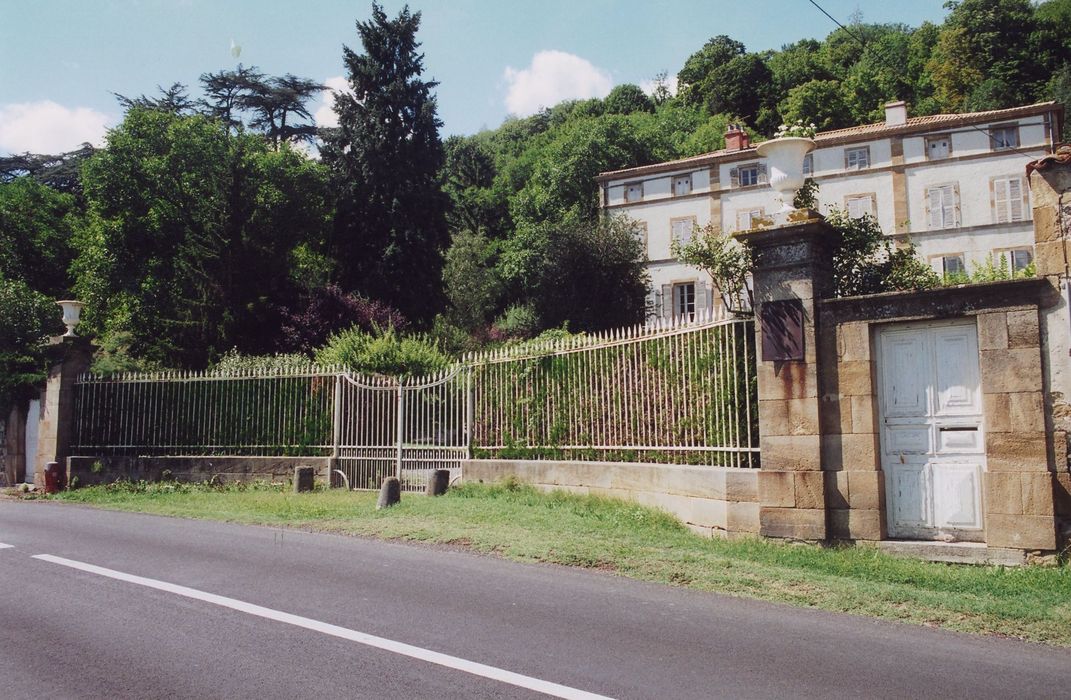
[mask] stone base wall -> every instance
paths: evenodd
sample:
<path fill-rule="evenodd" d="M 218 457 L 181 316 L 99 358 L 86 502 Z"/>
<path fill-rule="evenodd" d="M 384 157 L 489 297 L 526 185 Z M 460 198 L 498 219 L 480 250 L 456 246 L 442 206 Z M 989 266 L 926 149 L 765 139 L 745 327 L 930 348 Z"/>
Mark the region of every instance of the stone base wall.
<path fill-rule="evenodd" d="M 576 493 L 620 498 L 667 511 L 701 534 L 722 537 L 759 533 L 758 471 L 736 468 L 627 463 L 524 460 L 470 460 L 462 466 L 463 481 L 492 483 L 510 477 L 544 490 L 564 490 Z"/>
<path fill-rule="evenodd" d="M 76 486 L 98 485 L 120 481 L 157 481 L 168 479 L 186 482 L 204 482 L 214 478 L 227 483 L 261 480 L 283 482 L 292 480 L 295 466 L 310 466 L 314 468 L 316 483 L 328 484 L 332 459 L 323 457 L 115 457 L 74 456 L 67 458 L 67 483 Z"/>

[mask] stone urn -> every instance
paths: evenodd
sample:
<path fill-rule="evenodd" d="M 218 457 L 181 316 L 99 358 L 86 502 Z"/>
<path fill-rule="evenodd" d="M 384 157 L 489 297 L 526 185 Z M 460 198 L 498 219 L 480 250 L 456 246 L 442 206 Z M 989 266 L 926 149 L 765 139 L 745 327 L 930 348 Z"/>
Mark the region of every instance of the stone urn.
<path fill-rule="evenodd" d="M 63 322 L 68 330 L 63 337 L 71 338 L 76 336 L 74 330 L 80 320 L 80 314 L 85 305 L 81 302 L 73 300 L 63 300 L 55 302 L 62 308 L 63 316 Z"/>
<path fill-rule="evenodd" d="M 800 137 L 780 137 L 758 144 L 756 150 L 759 156 L 767 159 L 769 184 L 775 191 L 782 206 L 779 211 L 784 212 L 794 210 L 793 201 L 797 192 L 804 184 L 803 164 L 806 155 L 816 148 L 813 139 Z"/>

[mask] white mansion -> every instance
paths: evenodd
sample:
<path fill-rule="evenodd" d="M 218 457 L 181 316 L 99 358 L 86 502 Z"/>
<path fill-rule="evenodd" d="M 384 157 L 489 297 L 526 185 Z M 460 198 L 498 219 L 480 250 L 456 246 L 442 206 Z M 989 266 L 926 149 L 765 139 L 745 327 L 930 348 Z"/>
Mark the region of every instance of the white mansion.
<path fill-rule="evenodd" d="M 842 208 L 853 216 L 874 215 L 885 232 L 897 239 L 909 238 L 937 272 L 970 271 L 994 253 L 1003 254 L 1015 270 L 1032 261 L 1034 240 L 1025 165 L 1051 152 L 1062 125 L 1063 108 L 1053 102 L 993 111 L 908 118 L 905 102 L 887 103 L 885 122 L 823 132 L 815 137 L 816 149 L 806 157 L 805 172 L 819 184 L 819 209 Z M 723 150 L 684 159 L 599 174 L 602 206 L 607 213 L 628 215 L 646 229 L 645 244 L 653 288 L 648 302 L 665 318 L 721 305 L 706 273 L 678 262 L 670 253 L 671 237 L 687 240 L 695 229 L 713 222 L 726 232 L 750 229 L 752 220 L 776 209 L 773 190 L 766 184 L 766 165 L 741 129 L 730 127 Z"/>

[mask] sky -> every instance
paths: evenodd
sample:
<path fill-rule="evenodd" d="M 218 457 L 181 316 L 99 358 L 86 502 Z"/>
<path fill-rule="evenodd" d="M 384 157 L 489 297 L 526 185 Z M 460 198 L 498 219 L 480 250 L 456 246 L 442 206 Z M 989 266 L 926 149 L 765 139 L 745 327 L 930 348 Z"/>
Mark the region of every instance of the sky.
<path fill-rule="evenodd" d="M 338 90 L 345 86 L 342 45 L 361 51 L 354 22 L 370 18 L 371 0 L 306 0 L 300 3 L 271 0 L 0 0 L 0 155 L 21 152 L 55 153 L 75 148 L 84 141 L 102 145 L 107 128 L 117 125 L 122 113 L 112 93 L 131 96 L 156 93 L 156 86 L 182 82 L 194 88 L 201 73 L 233 68 L 240 62 L 274 76 L 289 73 L 318 80 Z M 470 134 L 497 126 L 509 115 L 525 116 L 565 99 L 605 96 L 615 84 L 632 83 L 647 85 L 662 71 L 672 77 L 711 36 L 727 34 L 754 51 L 775 49 L 803 38 L 822 39 L 837 27 L 807 0 L 537 0 L 410 0 L 409 7 L 423 16 L 419 36 L 425 56 L 425 77 L 439 81 L 436 91 L 443 135 Z M 943 0 L 816 0 L 830 14 L 845 24 L 855 11 L 867 22 L 901 22 L 914 27 L 926 20 L 939 22 L 944 18 Z M 313 108 L 320 124 L 332 124 L 331 90 L 325 90 Z M 383 8 L 391 18 L 406 4 L 401 0 L 383 0 Z"/>

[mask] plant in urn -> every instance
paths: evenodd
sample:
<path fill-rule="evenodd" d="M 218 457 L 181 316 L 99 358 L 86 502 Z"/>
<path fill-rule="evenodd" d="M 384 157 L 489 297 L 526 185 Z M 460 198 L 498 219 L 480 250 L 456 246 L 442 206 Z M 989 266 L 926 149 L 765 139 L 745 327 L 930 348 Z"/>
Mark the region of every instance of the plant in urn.
<path fill-rule="evenodd" d="M 804 184 L 803 164 L 806 155 L 816 147 L 813 138 L 815 131 L 815 124 L 805 124 L 800 119 L 795 125 L 783 125 L 778 129 L 775 138 L 757 145 L 756 150 L 759 156 L 766 158 L 769 171 L 769 183 L 776 192 L 781 204 L 781 212 L 792 211 L 795 194 Z"/>

